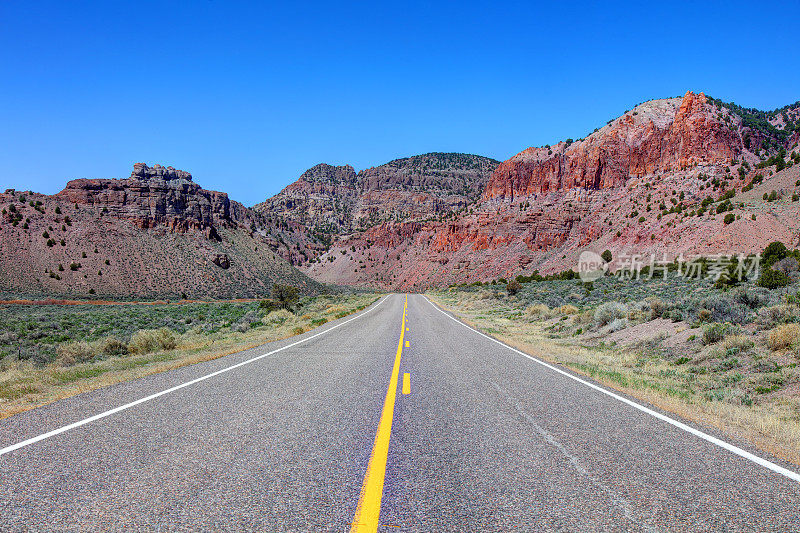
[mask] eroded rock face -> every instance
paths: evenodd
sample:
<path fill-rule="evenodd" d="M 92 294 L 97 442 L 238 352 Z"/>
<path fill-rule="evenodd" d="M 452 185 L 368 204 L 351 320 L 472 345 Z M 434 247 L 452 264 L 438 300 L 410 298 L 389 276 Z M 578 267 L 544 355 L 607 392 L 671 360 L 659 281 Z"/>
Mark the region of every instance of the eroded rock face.
<path fill-rule="evenodd" d="M 170 166 L 166 167 L 157 164 L 152 167 L 148 167 L 145 163 L 136 163 L 129 179 L 142 180 L 158 179 L 166 181 L 177 180 L 192 181 L 192 177 L 190 173 L 185 171 L 176 169 Z"/>
<path fill-rule="evenodd" d="M 431 153 L 397 160 L 356 173 L 352 166 L 317 165 L 305 172 L 299 179 L 272 198 L 253 208 L 261 215 L 263 224 L 275 238 L 275 250 L 295 264 L 302 264 L 319 257 L 336 237 L 362 231 L 380 224 L 410 220 L 438 218 L 466 207 L 479 197 L 487 180 L 498 162 L 488 158 L 466 154 Z"/>
<path fill-rule="evenodd" d="M 181 177 L 165 181 L 173 186 L 164 189 L 165 180 L 106 180 L 66 189 L 69 194 L 44 195 L 28 191 L 0 193 L 0 205 L 5 213 L 0 216 L 0 289 L 7 293 L 60 298 L 88 297 L 176 298 L 185 294 L 192 298 L 244 298 L 269 296 L 275 283 L 294 285 L 309 295 L 321 288 L 271 251 L 266 238 L 242 226 L 232 201 L 229 213 L 234 223 L 221 221 L 221 211 L 204 193 L 188 187 L 191 182 Z M 203 230 L 171 231 L 210 222 L 214 222 Z M 175 205 L 181 201 L 198 204 L 194 207 Z M 133 182 L 134 187 L 120 187 L 120 182 Z M 71 264 L 79 265 L 77 269 L 62 267 Z M 149 183 L 146 197 L 141 189 Z M 124 216 L 111 215 L 113 209 Z M 103 213 L 106 204 L 109 212 Z"/>
<path fill-rule="evenodd" d="M 737 197 L 755 175 L 762 172 L 764 181 L 746 194 L 756 201 L 766 192 L 796 187 L 799 164 L 778 173 L 756 169 L 756 164 L 777 153 L 779 147 L 797 151 L 799 112 L 797 106 L 788 106 L 782 114 L 769 114 L 773 129 L 765 128 L 758 113 L 744 116 L 741 109 L 688 91 L 684 97 L 645 102 L 584 139 L 542 148 L 529 148 L 497 166 L 479 199 L 445 217 L 426 217 L 414 214 L 403 220 L 385 220 L 366 229 L 336 236 L 330 250 L 302 268 L 318 280 L 338 283 L 372 285 L 393 289 L 419 289 L 456 283 L 489 280 L 534 272 L 549 273 L 576 267 L 579 252 L 585 248 L 635 254 L 705 254 L 760 251 L 772 239 L 795 243 L 800 226 L 799 203 L 763 212 L 763 206 L 733 208 L 738 218 L 729 225 L 711 209 L 700 214 L 702 199 L 718 200 L 725 190 L 736 190 Z"/>
<path fill-rule="evenodd" d="M 574 188 L 599 189 L 622 186 L 630 177 L 641 177 L 685 169 L 699 165 L 726 164 L 741 153 L 742 147 L 738 133 L 729 128 L 703 94 L 688 93 L 681 99 L 654 100 L 638 106 L 586 138 L 568 145 L 564 142 L 550 148 L 528 148 L 497 167 L 488 184 L 482 198 L 511 201 L 516 197 Z"/>
<path fill-rule="evenodd" d="M 209 238 L 220 238 L 214 228 L 215 224 L 223 224 L 248 226 L 251 218 L 247 208 L 236 202 L 231 201 L 225 193 L 206 190 L 194 182 L 190 173 L 161 165 L 150 167 L 143 163 L 136 163 L 130 177 L 126 179 L 77 179 L 68 182 L 65 189 L 55 196 L 72 203 L 102 208 L 102 214 L 129 220 L 142 229 L 166 226 L 170 231 L 185 232 L 191 230 L 200 230 L 205 232 Z"/>

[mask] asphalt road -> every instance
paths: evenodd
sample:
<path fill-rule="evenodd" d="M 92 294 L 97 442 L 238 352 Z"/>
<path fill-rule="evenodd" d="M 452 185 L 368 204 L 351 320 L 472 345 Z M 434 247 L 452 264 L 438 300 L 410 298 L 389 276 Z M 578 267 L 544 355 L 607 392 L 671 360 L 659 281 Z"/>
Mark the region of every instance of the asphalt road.
<path fill-rule="evenodd" d="M 398 349 L 405 297 L 393 294 L 354 317 L 338 320 L 306 334 L 227 357 L 90 392 L 0 421 L 0 531 L 344 531 L 371 528 L 357 519 L 370 493 L 379 495 L 379 531 L 800 531 L 800 483 L 778 472 L 553 369 L 525 357 L 451 319 L 418 294 L 409 296 L 402 354 Z M 277 350 L 269 355 L 34 442 L 25 441 Z M 387 428 L 388 454 L 380 457 L 381 427 Z M 796 469 L 748 448 L 777 468 Z M 410 376 L 410 394 L 401 392 L 405 372 Z"/>

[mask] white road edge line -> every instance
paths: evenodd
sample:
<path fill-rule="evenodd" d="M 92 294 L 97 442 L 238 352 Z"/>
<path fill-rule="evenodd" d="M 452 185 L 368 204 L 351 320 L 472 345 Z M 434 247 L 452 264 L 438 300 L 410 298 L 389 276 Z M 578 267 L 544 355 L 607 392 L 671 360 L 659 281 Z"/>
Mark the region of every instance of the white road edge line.
<path fill-rule="evenodd" d="M 499 340 L 485 334 L 455 318 L 440 308 L 424 295 L 422 295 L 435 309 L 457 323 L 478 334 L 541 365 L 628 405 L 717 446 L 795 481 L 800 483 L 800 474 L 787 469 L 713 436 L 705 433 L 694 428 L 633 401 L 571 374 L 508 345 Z"/>
<path fill-rule="evenodd" d="M 364 312 L 358 315 L 325 330 L 264 354 L 249 359 L 181 384 L 112 409 L 23 441 L 0 449 L 0 456 L 68 431 L 120 412 L 170 393 L 254 362 L 279 352 L 306 342 L 336 329 L 354 320 L 361 318 L 382 304 L 390 296 L 387 295 Z"/>

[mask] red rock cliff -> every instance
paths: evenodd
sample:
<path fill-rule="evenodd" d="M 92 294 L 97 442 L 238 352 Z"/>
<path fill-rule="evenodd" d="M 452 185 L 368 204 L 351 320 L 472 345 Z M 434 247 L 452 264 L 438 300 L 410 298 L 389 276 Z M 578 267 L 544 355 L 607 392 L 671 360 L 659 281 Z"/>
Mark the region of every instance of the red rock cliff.
<path fill-rule="evenodd" d="M 623 185 L 629 177 L 639 177 L 682 169 L 699 164 L 718 164 L 727 162 L 741 152 L 740 137 L 720 119 L 716 108 L 708 103 L 704 94 L 688 92 L 683 98 L 650 101 L 638 106 L 584 139 L 568 145 L 563 142 L 551 148 L 529 148 L 499 165 L 487 185 L 483 198 L 511 201 L 515 197 L 573 188 L 601 189 Z"/>
<path fill-rule="evenodd" d="M 193 181 L 190 173 L 161 165 L 150 167 L 143 163 L 137 163 L 129 179 L 77 179 L 68 182 L 65 189 L 58 193 L 55 197 L 78 204 L 102 207 L 111 216 L 130 220 L 139 227 L 146 228 L 166 225 L 173 231 L 185 232 L 190 229 L 205 230 L 209 236 L 214 236 L 213 224 L 225 223 L 246 225 L 249 221 L 248 210 L 242 205 L 230 200 L 225 193 L 205 190 Z"/>

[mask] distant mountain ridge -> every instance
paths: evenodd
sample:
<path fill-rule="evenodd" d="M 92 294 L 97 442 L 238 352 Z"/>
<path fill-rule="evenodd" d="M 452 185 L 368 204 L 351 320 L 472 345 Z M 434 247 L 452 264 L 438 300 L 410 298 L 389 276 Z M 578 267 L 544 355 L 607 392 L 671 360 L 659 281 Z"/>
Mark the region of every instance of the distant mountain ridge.
<path fill-rule="evenodd" d="M 800 103 L 767 113 L 749 111 L 689 91 L 681 98 L 654 100 L 641 104 L 584 138 L 551 146 L 528 148 L 496 167 L 478 200 L 442 220 L 419 218 L 385 222 L 339 237 L 319 259 L 300 268 L 316 279 L 341 283 L 370 284 L 393 289 L 420 289 L 436 285 L 506 278 L 539 270 L 544 273 L 573 268 L 582 249 L 610 249 L 617 254 L 704 254 L 759 251 L 772 239 L 798 244 L 800 203 L 791 200 L 800 192 L 797 182 L 800 133 Z M 760 197 L 776 189 L 777 200 L 767 201 Z"/>
<path fill-rule="evenodd" d="M 395 160 L 357 172 L 350 165 L 338 166 L 319 164 L 304 172 L 297 181 L 291 184 L 278 194 L 252 209 L 259 214 L 266 233 L 272 236 L 274 249 L 294 264 L 300 265 L 314 260 L 327 250 L 333 239 L 386 222 L 432 218 L 448 215 L 474 202 L 480 195 L 498 161 L 477 155 L 450 153 L 429 153 Z"/>
<path fill-rule="evenodd" d="M 319 282 L 408 290 L 574 268 L 581 250 L 611 250 L 617 262 L 627 254 L 666 256 L 759 251 L 773 239 L 800 246 L 800 102 L 769 112 L 744 108 L 689 91 L 682 97 L 653 100 L 638 105 L 582 139 L 526 149 L 502 162 L 478 155 L 436 152 L 403 158 L 357 172 L 351 165 L 315 165 L 276 195 L 250 209 L 229 199 L 226 193 L 202 189 L 186 171 L 138 162 L 128 179 L 72 179 L 62 192 L 51 196 L 9 190 L 0 195 L 0 290 L 8 293 L 156 297 L 171 295 L 234 297 L 267 295 L 275 282 L 297 285 L 309 293 L 320 289 Z"/>

